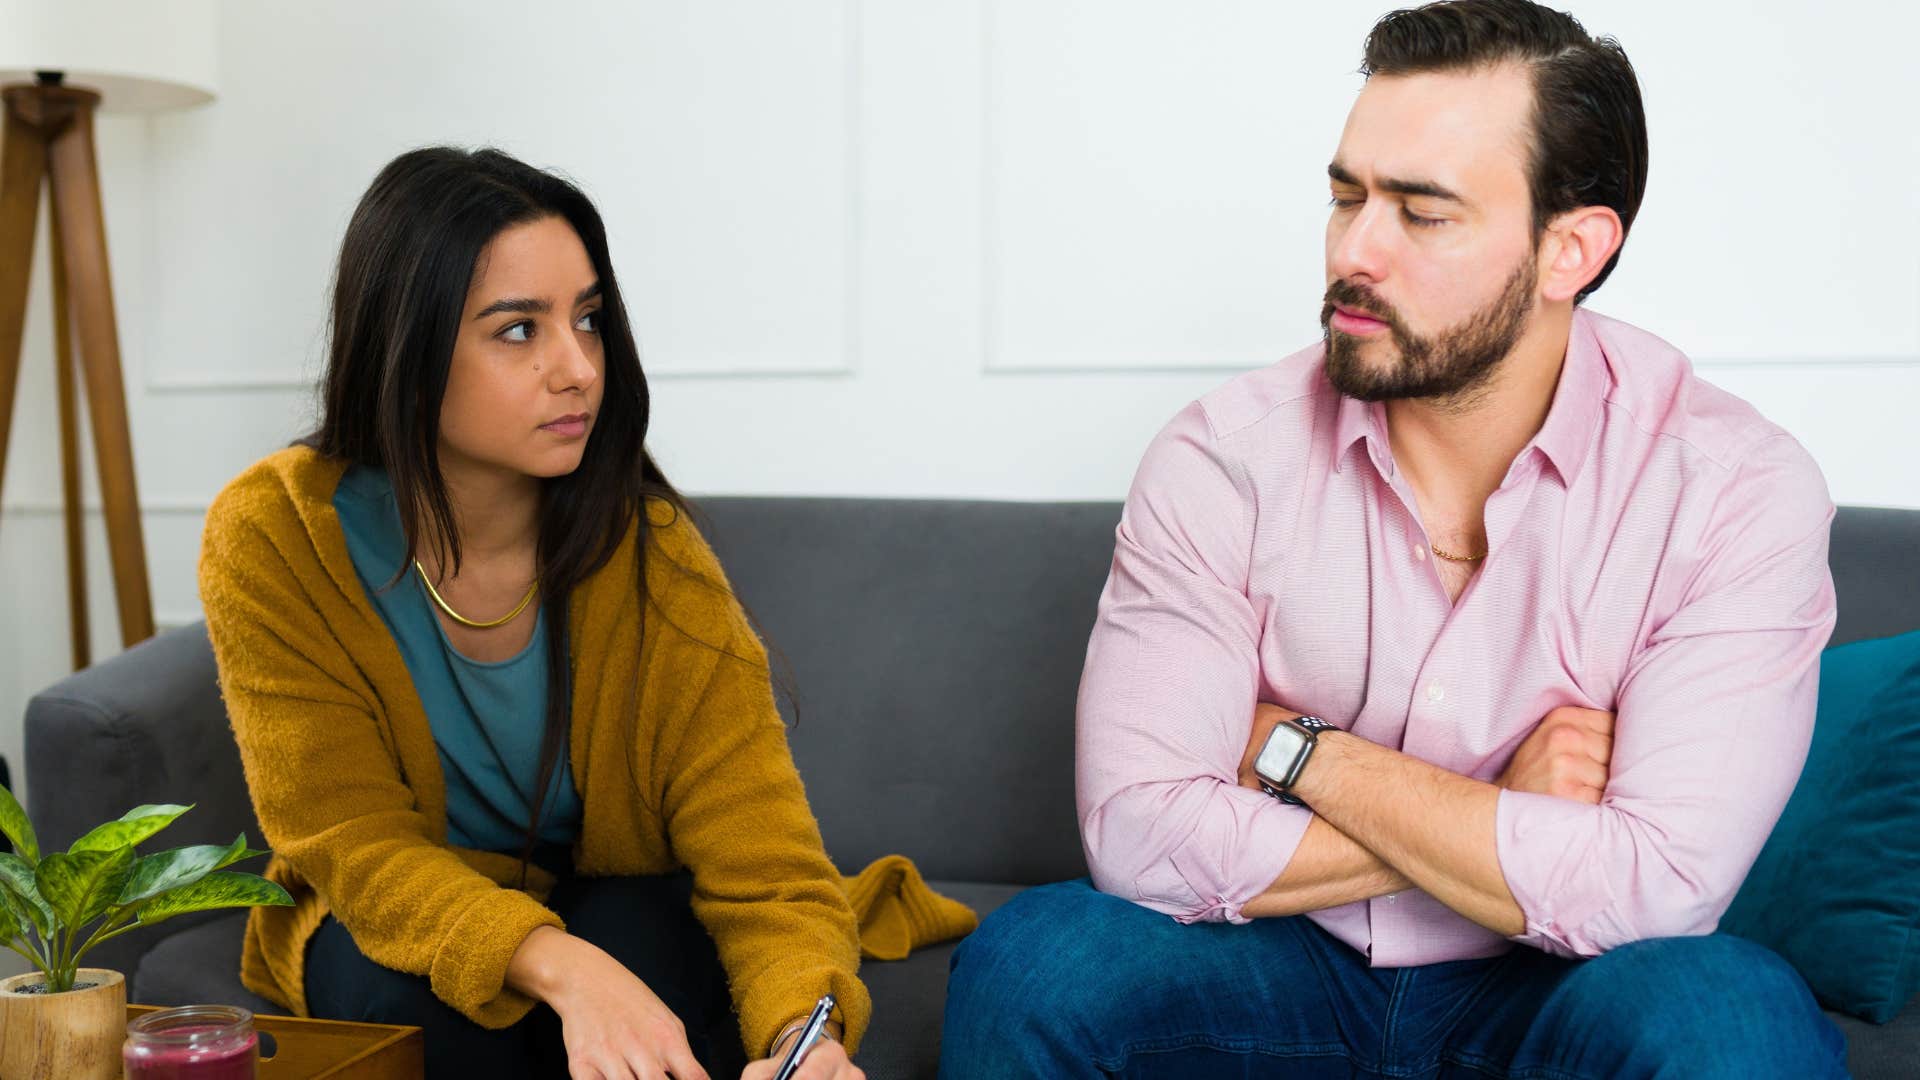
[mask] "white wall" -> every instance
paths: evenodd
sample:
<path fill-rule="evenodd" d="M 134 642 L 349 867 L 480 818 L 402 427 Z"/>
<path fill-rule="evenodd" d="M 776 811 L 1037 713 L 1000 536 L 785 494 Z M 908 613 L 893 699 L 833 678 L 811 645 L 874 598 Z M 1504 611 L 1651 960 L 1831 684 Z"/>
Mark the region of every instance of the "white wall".
<path fill-rule="evenodd" d="M 1118 499 L 1149 436 L 1182 404 L 1235 371 L 1266 363 L 1316 338 L 1326 163 L 1354 92 L 1360 40 L 1385 3 L 1309 6 L 1251 0 L 958 2 L 721 0 L 559 5 L 222 0 L 220 99 L 193 113 L 102 122 L 100 151 L 156 608 L 164 624 L 196 619 L 194 563 L 203 507 L 228 477 L 310 425 L 330 266 L 351 206 L 382 163 L 414 144 L 490 142 L 574 176 L 600 203 L 657 394 L 654 448 L 675 481 L 690 491 Z M 1920 151 L 1906 114 L 1920 97 L 1920 76 L 1866 44 L 1914 39 L 1920 19 L 1908 5 L 1758 1 L 1742 9 L 1638 0 L 1583 0 L 1576 14 L 1624 42 L 1640 70 L 1653 128 L 1650 193 L 1621 266 L 1593 306 L 1663 333 L 1809 445 L 1840 501 L 1920 507 L 1920 474 L 1899 433 L 1920 395 Z M 37 279 L 0 525 L 0 751 L 20 762 L 18 719 L 28 695 L 65 673 L 66 634 L 45 274 Z M 101 539 L 94 536 L 95 654 L 118 647 Z"/>

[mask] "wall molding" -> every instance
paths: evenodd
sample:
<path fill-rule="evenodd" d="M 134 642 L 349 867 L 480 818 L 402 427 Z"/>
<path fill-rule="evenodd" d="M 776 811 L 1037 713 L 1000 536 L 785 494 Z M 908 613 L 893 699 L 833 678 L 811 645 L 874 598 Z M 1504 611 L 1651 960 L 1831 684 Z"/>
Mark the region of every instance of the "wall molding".
<path fill-rule="evenodd" d="M 154 397 L 202 394 L 317 394 L 321 374 L 305 379 L 287 375 L 262 374 L 258 375 L 192 372 L 148 378 L 143 383 L 146 393 Z M 647 381 L 698 381 L 741 378 L 764 379 L 799 378 L 810 379 L 847 377 L 857 373 L 854 357 L 856 347 L 850 338 L 842 359 L 836 361 L 778 366 L 748 362 L 677 368 L 645 365 Z"/>
<path fill-rule="evenodd" d="M 184 516 L 204 516 L 212 500 L 170 499 L 141 500 L 140 510 L 143 516 L 169 517 Z M 0 504 L 0 514 L 27 517 L 59 517 L 64 514 L 65 506 L 60 500 L 28 499 Z M 96 500 L 85 500 L 82 507 L 83 514 L 93 517 L 104 516 L 104 507 Z"/>
<path fill-rule="evenodd" d="M 1075 376 L 1095 376 L 1107 378 L 1126 376 L 1156 376 L 1211 373 L 1229 375 L 1253 371 L 1272 364 L 1289 353 L 1278 353 L 1263 360 L 1257 359 L 1242 363 L 1210 359 L 1189 364 L 1150 363 L 1135 365 L 1023 364 L 991 366 L 982 370 L 987 377 Z M 1725 357 L 1692 359 L 1693 366 L 1700 371 L 1730 370 L 1797 371 L 1812 373 L 1834 370 L 1859 369 L 1897 369 L 1920 368 L 1920 354 L 1909 356 L 1866 357 L 1840 356 L 1792 358 L 1784 357 Z"/>

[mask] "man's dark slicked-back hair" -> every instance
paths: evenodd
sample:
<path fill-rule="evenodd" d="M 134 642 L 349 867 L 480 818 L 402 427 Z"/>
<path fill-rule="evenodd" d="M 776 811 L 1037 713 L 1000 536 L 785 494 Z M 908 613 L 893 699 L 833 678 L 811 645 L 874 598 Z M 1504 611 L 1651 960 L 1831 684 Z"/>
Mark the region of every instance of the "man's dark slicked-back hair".
<path fill-rule="evenodd" d="M 1369 77 L 1469 70 L 1509 63 L 1521 64 L 1531 73 L 1535 94 L 1528 175 L 1536 240 L 1556 215 L 1583 206 L 1607 206 L 1619 214 L 1624 234 L 1629 231 L 1645 191 L 1648 151 L 1644 108 L 1636 75 L 1623 49 L 1612 37 L 1592 38 L 1573 16 L 1524 0 L 1444 0 L 1421 7 L 1390 12 L 1375 24 L 1366 40 L 1361 74 Z M 1608 278 L 1618 260 L 1618 251 L 1576 298 L 1582 301 Z"/>

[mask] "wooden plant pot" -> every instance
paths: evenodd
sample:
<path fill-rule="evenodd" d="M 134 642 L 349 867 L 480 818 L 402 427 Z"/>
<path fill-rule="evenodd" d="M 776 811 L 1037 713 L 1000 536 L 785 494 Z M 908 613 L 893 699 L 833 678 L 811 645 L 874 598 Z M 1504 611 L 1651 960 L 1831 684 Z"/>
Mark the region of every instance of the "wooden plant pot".
<path fill-rule="evenodd" d="M 0 1076 L 12 1080 L 117 1080 L 123 1073 L 121 1053 L 127 1026 L 124 977 L 117 971 L 82 967 L 76 974 L 75 984 L 94 982 L 95 986 L 57 994 L 21 993 L 21 988 L 43 984 L 45 976 L 37 971 L 0 979 Z"/>

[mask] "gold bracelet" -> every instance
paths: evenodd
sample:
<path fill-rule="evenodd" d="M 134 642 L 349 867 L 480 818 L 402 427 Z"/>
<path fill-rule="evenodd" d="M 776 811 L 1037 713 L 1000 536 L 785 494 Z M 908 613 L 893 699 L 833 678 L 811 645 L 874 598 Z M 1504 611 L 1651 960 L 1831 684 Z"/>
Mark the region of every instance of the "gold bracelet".
<path fill-rule="evenodd" d="M 808 1017 L 802 1017 L 791 1022 L 778 1033 L 773 1041 L 768 1058 L 777 1060 L 782 1044 L 789 1035 L 804 1031 Z M 821 1038 L 834 1041 L 838 1041 L 823 1024 L 820 1034 Z"/>
<path fill-rule="evenodd" d="M 806 1018 L 802 1018 L 788 1024 L 778 1033 L 773 1041 L 768 1055 L 768 1059 L 777 1059 L 782 1045 L 789 1035 L 803 1030 L 806 1022 Z"/>

